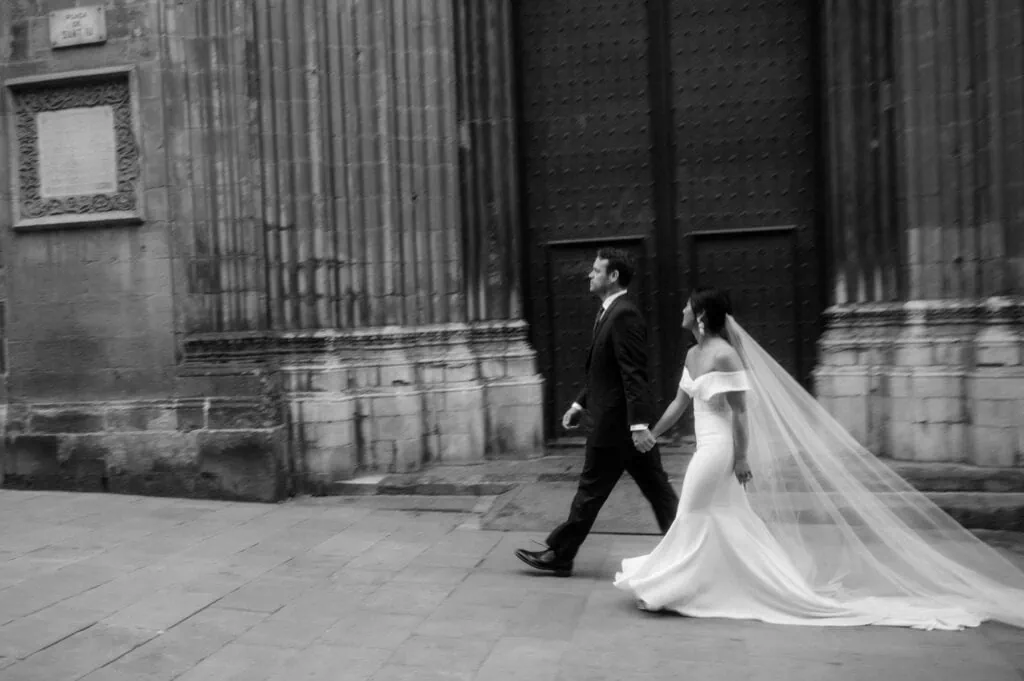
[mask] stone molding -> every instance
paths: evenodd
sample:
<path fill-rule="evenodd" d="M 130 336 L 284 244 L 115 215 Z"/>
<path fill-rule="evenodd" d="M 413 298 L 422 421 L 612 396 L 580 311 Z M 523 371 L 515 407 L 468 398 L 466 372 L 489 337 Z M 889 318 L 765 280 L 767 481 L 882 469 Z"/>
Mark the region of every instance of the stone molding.
<path fill-rule="evenodd" d="M 271 332 L 194 334 L 185 339 L 185 364 L 196 363 L 250 361 L 322 357 L 326 355 L 342 357 L 394 351 L 465 345 L 484 345 L 521 346 L 523 350 L 532 354 L 528 346 L 528 325 L 523 321 L 496 321 L 468 324 L 460 323 L 421 327 L 384 327 L 348 330 L 285 331 Z"/>
<path fill-rule="evenodd" d="M 4 83 L 12 112 L 10 130 L 16 152 L 11 158 L 16 229 L 79 226 L 85 225 L 138 223 L 143 220 L 141 153 L 134 68 L 130 67 L 114 67 L 12 79 Z M 47 198 L 41 196 L 41 184 L 37 117 L 39 113 L 109 105 L 113 110 L 116 151 L 116 192 Z"/>

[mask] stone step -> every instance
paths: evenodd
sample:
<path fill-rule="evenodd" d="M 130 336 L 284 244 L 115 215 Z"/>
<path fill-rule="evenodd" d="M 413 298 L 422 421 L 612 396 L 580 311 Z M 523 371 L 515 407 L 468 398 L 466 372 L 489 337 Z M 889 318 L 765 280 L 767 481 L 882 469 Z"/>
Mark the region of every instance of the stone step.
<path fill-rule="evenodd" d="M 548 482 L 520 486 L 500 496 L 479 523 L 482 528 L 491 530 L 548 532 L 564 520 L 575 490 L 575 484 L 567 482 Z M 1024 531 L 1024 493 L 958 492 L 931 492 L 926 495 L 938 506 L 967 528 L 1019 532 Z M 654 534 L 658 532 L 650 507 L 631 480 L 625 479 L 616 488 L 603 508 L 593 531 L 609 533 Z"/>
<path fill-rule="evenodd" d="M 583 461 L 581 450 L 567 448 L 545 457 L 523 461 L 494 461 L 471 465 L 437 466 L 416 473 L 368 475 L 336 482 L 330 493 L 338 495 L 455 495 L 486 496 L 505 493 L 519 485 L 543 482 L 573 482 L 578 479 Z M 925 492 L 996 493 L 1024 493 L 1024 468 L 985 468 L 961 464 L 907 462 L 886 460 L 887 464 L 917 489 Z M 663 457 L 665 467 L 674 483 L 680 484 L 691 455 L 684 448 L 666 451 Z"/>

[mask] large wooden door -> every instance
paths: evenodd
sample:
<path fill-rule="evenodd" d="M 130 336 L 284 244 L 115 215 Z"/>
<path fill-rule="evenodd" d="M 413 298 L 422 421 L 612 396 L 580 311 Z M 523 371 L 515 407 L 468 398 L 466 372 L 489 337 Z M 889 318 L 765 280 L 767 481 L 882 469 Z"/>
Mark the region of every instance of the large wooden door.
<path fill-rule="evenodd" d="M 524 158 L 523 180 L 529 263 L 529 317 L 546 385 L 548 436 L 559 436 L 558 418 L 578 391 L 598 301 L 589 294 L 588 273 L 598 249 L 603 246 L 623 247 L 639 257 L 640 271 L 631 292 L 646 311 L 649 323 L 657 323 L 652 262 L 646 257 L 655 235 L 654 191 L 650 167 L 650 121 L 647 82 L 648 19 L 645 0 L 524 0 L 517 2 L 520 51 L 521 103 L 521 147 Z M 652 368 L 660 364 L 658 344 L 651 351 Z"/>
<path fill-rule="evenodd" d="M 738 320 L 792 373 L 805 381 L 811 369 L 821 304 L 817 174 L 819 158 L 813 8 L 809 0 L 689 0 L 671 3 L 670 33 L 673 127 L 676 136 L 675 191 L 675 220 L 681 233 L 679 263 L 691 284 L 712 285 L 729 290 Z"/>
<path fill-rule="evenodd" d="M 686 292 L 696 285 L 715 285 L 730 291 L 738 318 L 792 373 L 805 380 L 811 370 L 821 304 L 816 179 L 818 148 L 813 0 L 589 0 L 518 0 L 517 6 L 524 203 L 528 247 L 529 322 L 547 384 L 546 409 L 549 438 L 561 435 L 557 419 L 579 389 L 596 303 L 589 295 L 586 275 L 599 246 L 625 247 L 636 255 L 640 271 L 631 292 L 647 314 L 651 340 L 650 367 L 657 394 L 666 401 L 674 392 L 688 340 L 679 328 Z"/>

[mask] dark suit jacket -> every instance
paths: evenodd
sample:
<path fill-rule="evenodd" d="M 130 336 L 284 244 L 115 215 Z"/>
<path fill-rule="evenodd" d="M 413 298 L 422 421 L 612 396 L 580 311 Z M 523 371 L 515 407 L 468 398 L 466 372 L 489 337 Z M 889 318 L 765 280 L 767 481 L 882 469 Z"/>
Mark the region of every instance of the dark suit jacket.
<path fill-rule="evenodd" d="M 630 426 L 638 424 L 653 425 L 653 401 L 647 374 L 647 335 L 645 322 L 635 303 L 620 295 L 606 310 L 596 330 L 588 355 L 586 366 L 587 377 L 585 385 L 576 401 L 589 410 L 595 426 L 590 436 L 593 445 L 613 445 L 631 438 Z"/>

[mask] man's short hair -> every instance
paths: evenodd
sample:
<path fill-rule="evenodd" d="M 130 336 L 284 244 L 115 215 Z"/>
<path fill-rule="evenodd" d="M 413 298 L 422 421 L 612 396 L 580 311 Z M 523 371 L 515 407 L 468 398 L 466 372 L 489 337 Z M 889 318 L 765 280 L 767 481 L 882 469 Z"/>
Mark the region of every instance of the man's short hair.
<path fill-rule="evenodd" d="M 633 259 L 630 254 L 623 250 L 612 248 L 603 248 L 598 251 L 597 258 L 608 261 L 607 272 L 609 276 L 612 271 L 618 271 L 618 282 L 623 288 L 628 287 L 633 277 L 634 271 Z"/>

